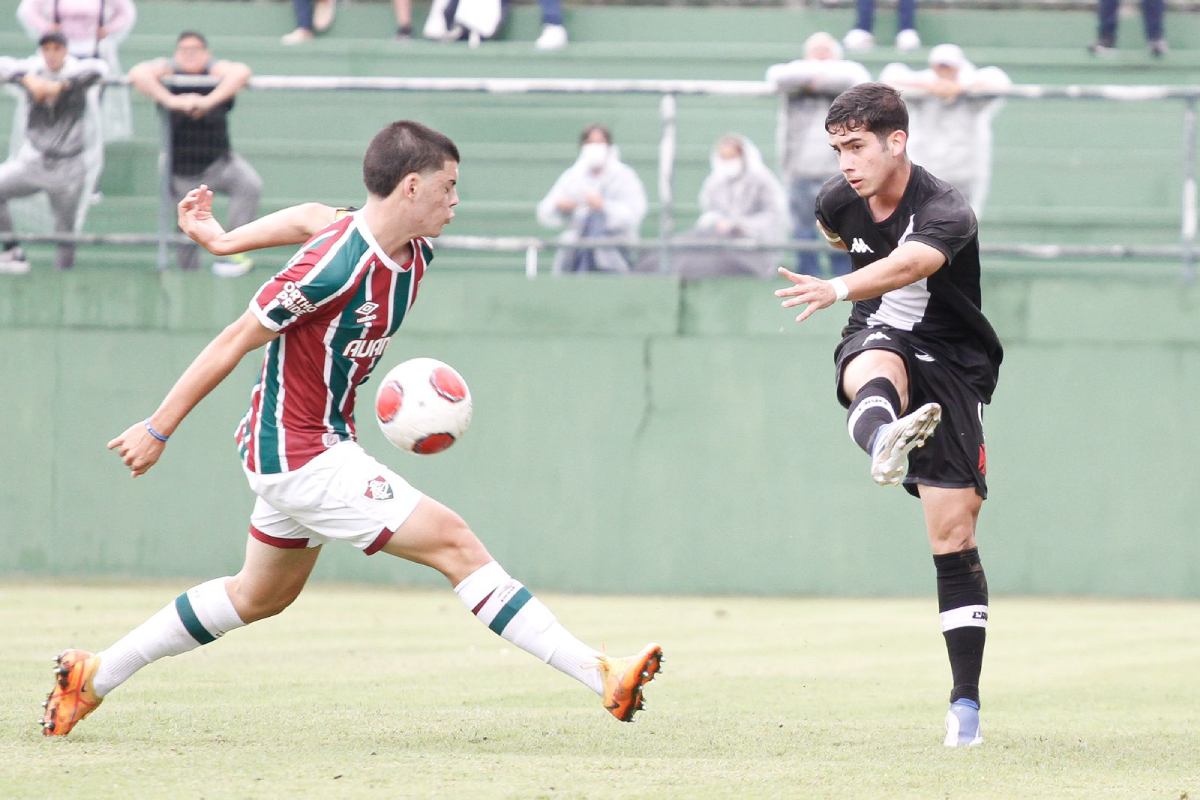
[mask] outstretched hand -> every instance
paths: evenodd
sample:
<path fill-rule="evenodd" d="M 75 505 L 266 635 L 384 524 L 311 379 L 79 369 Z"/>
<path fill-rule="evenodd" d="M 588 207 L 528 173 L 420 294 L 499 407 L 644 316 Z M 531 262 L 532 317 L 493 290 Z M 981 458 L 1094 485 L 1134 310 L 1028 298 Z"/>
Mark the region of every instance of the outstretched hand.
<path fill-rule="evenodd" d="M 177 225 L 189 238 L 211 251 L 214 243 L 226 232 L 212 214 L 213 192 L 206 185 L 202 184 L 188 192 L 177 204 Z"/>
<path fill-rule="evenodd" d="M 144 474 L 153 466 L 161 456 L 166 444 L 150 435 L 143 420 L 132 425 L 128 429 L 108 443 L 107 449 L 116 450 L 123 462 L 131 471 L 131 477 L 135 478 Z"/>
<path fill-rule="evenodd" d="M 836 291 L 830 282 L 808 275 L 793 272 L 783 267 L 778 267 L 779 273 L 793 284 L 792 285 L 774 292 L 777 297 L 786 298 L 781 304 L 783 308 L 791 308 L 801 305 L 806 306 L 796 318 L 796 322 L 803 322 L 817 311 L 833 304 L 837 299 Z"/>

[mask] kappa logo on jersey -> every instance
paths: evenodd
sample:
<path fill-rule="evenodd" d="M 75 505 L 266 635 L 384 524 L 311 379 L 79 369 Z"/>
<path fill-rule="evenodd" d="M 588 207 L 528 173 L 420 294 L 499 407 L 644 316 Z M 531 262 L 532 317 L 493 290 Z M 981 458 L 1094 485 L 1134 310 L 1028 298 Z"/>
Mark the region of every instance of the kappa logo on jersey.
<path fill-rule="evenodd" d="M 860 237 L 854 237 L 848 252 L 855 253 L 875 253 Z"/>
<path fill-rule="evenodd" d="M 863 342 L 864 345 L 869 343 L 874 340 L 885 340 L 890 341 L 890 337 L 882 332 L 875 332 L 866 337 Z"/>
<path fill-rule="evenodd" d="M 374 312 L 379 308 L 379 304 L 372 302 L 368 302 L 357 308 L 354 312 L 357 316 L 356 322 L 361 325 L 365 325 L 373 321 L 377 318 Z"/>
<path fill-rule="evenodd" d="M 378 339 L 359 339 L 348 342 L 342 353 L 345 358 L 376 358 L 382 355 L 390 340 L 390 336 Z"/>
<path fill-rule="evenodd" d="M 315 312 L 318 308 L 306 298 L 294 281 L 288 281 L 281 289 L 277 297 L 278 302 L 286 309 L 294 314 L 299 315 Z"/>
<path fill-rule="evenodd" d="M 378 500 L 388 500 L 394 497 L 393 491 L 386 479 L 382 476 L 378 476 L 368 481 L 366 490 L 363 495 L 369 499 Z"/>
<path fill-rule="evenodd" d="M 914 351 L 917 359 L 922 361 L 931 363 L 935 362 L 935 358 L 927 353 L 917 350 L 919 351 Z"/>

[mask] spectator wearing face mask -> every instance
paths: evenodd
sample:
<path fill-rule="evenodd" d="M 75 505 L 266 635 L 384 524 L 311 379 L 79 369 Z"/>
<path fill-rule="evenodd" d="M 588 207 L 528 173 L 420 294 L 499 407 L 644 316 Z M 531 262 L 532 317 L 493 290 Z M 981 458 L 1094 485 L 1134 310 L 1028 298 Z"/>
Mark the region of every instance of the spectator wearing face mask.
<path fill-rule="evenodd" d="M 766 166 L 757 147 L 741 134 L 727 134 L 718 140 L 710 156 L 711 172 L 702 185 L 698 202 L 702 213 L 688 238 L 713 241 L 742 239 L 763 242 L 778 242 L 787 238 L 788 221 L 787 202 L 782 185 Z M 779 252 L 706 249 L 683 250 L 671 261 L 680 275 L 693 278 L 727 275 L 773 276 L 780 257 Z"/>
<path fill-rule="evenodd" d="M 594 124 L 586 127 L 581 134 L 579 156 L 573 165 L 563 172 L 537 207 L 537 220 L 548 228 L 565 228 L 559 240 L 564 246 L 558 250 L 554 263 L 554 272 L 628 272 L 631 266 L 630 254 L 623 248 L 611 246 L 580 247 L 588 238 L 636 238 L 647 209 L 644 186 L 632 168 L 621 161 L 608 129 L 604 125 Z"/>

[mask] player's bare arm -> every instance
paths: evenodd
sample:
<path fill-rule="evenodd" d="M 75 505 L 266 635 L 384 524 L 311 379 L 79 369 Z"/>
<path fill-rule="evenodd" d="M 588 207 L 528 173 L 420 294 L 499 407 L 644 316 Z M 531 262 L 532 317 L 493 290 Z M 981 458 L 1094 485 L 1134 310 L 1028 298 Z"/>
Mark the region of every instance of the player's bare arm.
<path fill-rule="evenodd" d="M 204 184 L 189 191 L 177 204 L 177 219 L 180 229 L 190 238 L 214 255 L 221 256 L 274 246 L 301 244 L 335 220 L 338 209 L 315 202 L 305 203 L 279 210 L 227 232 L 212 214 L 213 192 Z"/>
<path fill-rule="evenodd" d="M 165 438 L 170 436 L 190 411 L 229 374 L 246 354 L 268 343 L 279 335 L 262 325 L 252 312 L 248 311 L 217 335 L 186 369 L 151 417 L 135 423 L 107 444 L 108 449 L 117 451 L 134 478 L 142 475 L 156 463 L 165 448 L 165 441 L 156 437 L 154 432 Z"/>
<path fill-rule="evenodd" d="M 889 255 L 840 279 L 848 291 L 846 300 L 863 300 L 880 296 L 886 292 L 911 284 L 936 272 L 946 262 L 943 254 L 934 248 L 919 242 L 905 242 Z M 793 284 L 775 291 L 775 296 L 783 298 L 782 307 L 791 308 L 801 305 L 806 306 L 795 319 L 801 323 L 819 310 L 834 304 L 839 299 L 835 280 L 826 280 L 792 272 L 781 266 L 778 271 Z"/>

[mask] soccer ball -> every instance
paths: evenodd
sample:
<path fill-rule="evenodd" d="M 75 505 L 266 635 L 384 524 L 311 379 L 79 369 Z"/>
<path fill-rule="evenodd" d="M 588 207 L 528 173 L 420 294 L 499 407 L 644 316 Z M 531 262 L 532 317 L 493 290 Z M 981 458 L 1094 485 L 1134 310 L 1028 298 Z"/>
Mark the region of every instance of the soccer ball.
<path fill-rule="evenodd" d="M 396 365 L 383 378 L 376 393 L 375 406 L 376 417 L 382 431 L 389 441 L 401 449 L 422 455 L 438 453 L 450 447 L 468 428 L 472 415 L 472 398 L 466 382 L 458 372 L 443 362 L 430 358 L 413 358 Z"/>

